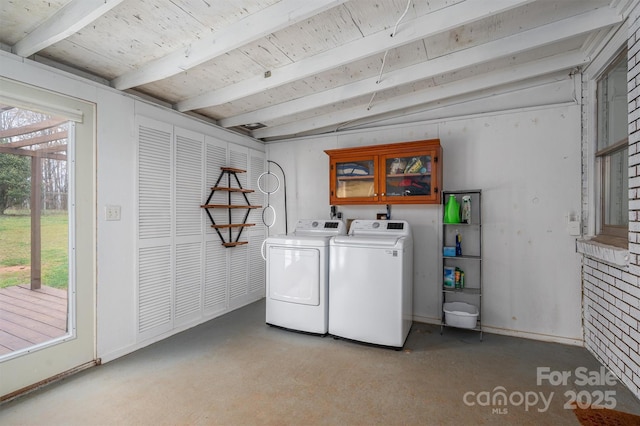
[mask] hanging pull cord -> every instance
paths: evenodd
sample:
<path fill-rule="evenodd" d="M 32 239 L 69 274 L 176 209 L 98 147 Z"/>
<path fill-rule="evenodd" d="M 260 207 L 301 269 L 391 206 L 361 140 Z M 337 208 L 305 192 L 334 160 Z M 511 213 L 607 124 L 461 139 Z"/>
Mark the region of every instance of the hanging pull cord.
<path fill-rule="evenodd" d="M 404 12 L 397 21 L 394 27 L 394 29 L 390 36 L 393 37 L 395 36 L 397 29 L 400 23 L 406 15 L 410 7 L 412 0 L 408 0 L 408 2 Z M 381 66 L 378 77 L 376 81 L 376 85 L 380 83 L 389 50 L 386 50 L 383 57 Z M 367 106 L 367 110 L 370 110 L 374 99 L 377 93 L 377 91 L 373 93 L 371 98 Z"/>

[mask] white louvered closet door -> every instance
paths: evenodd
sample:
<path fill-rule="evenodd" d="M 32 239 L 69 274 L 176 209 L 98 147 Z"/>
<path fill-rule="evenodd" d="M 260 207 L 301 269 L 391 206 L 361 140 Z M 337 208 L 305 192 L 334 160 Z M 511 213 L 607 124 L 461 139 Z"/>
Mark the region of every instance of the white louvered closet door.
<path fill-rule="evenodd" d="M 137 228 L 138 236 L 138 284 L 137 289 L 138 325 L 138 335 L 141 340 L 169 330 L 173 327 L 172 302 L 173 271 L 172 262 L 172 195 L 173 127 L 164 123 L 138 116 L 138 174 L 137 178 L 138 218 Z"/>
<path fill-rule="evenodd" d="M 137 178 L 138 224 L 138 276 L 137 295 L 138 341 L 149 340 L 192 324 L 196 324 L 257 300 L 264 296 L 264 264 L 259 251 L 265 234 L 259 209 L 251 210 L 247 221 L 257 225 L 242 229 L 239 240 L 250 243 L 225 249 L 218 233 L 212 227 L 205 210 L 201 208 L 221 174 L 221 167 L 233 167 L 248 171 L 236 174 L 243 188 L 257 189 L 257 178 L 265 169 L 264 154 L 241 146 L 229 144 L 208 136 L 144 117 L 138 117 L 138 174 Z M 217 224 L 242 223 L 247 209 L 209 209 L 211 214 Z M 247 204 L 242 193 L 216 191 L 208 204 Z M 264 196 L 259 192 L 248 194 L 251 204 L 264 205 Z M 235 187 L 239 184 L 232 175 L 230 183 L 226 174 L 218 185 Z M 229 240 L 228 230 L 222 229 L 225 241 Z M 239 230 L 234 228 L 232 237 L 235 242 Z"/>
<path fill-rule="evenodd" d="M 204 315 L 211 315 L 225 310 L 228 306 L 228 277 L 227 270 L 228 258 L 228 249 L 222 246 L 219 235 L 210 227 L 211 223 L 203 208 L 201 214 L 204 220 L 205 232 L 205 264 L 203 294 L 204 292 Z M 220 167 L 227 167 L 227 144 L 211 138 L 207 137 L 205 141 L 205 186 L 201 201 L 206 201 L 221 172 Z M 210 201 L 211 204 L 227 204 L 226 193 L 217 190 Z M 221 209 L 208 210 L 213 216 L 217 223 L 225 223 L 226 211 Z"/>
<path fill-rule="evenodd" d="M 229 307 L 233 308 L 244 305 L 248 302 L 248 263 L 249 245 L 242 245 L 227 249 L 229 253 Z M 248 169 L 248 149 L 242 147 L 230 146 L 228 156 L 228 165 L 231 167 L 246 170 Z M 243 209 L 231 209 L 232 223 L 242 223 L 247 210 Z M 239 181 L 243 188 L 247 188 L 247 183 L 248 173 L 238 173 L 237 176 Z M 232 194 L 232 196 L 238 196 L 233 204 L 247 204 L 241 194 Z M 245 241 L 249 237 L 244 228 L 241 235 L 240 241 Z"/>
<path fill-rule="evenodd" d="M 266 204 L 266 198 L 264 194 L 259 191 L 257 184 L 258 177 L 266 170 L 266 162 L 264 153 L 249 149 L 248 188 L 256 191 L 249 194 L 249 199 L 252 205 L 261 205 L 261 209 L 253 209 L 250 214 L 248 222 L 257 224 L 253 227 L 250 227 L 248 232 L 249 246 L 249 262 L 248 266 L 249 274 L 249 293 L 259 297 L 264 297 L 265 293 L 266 265 L 261 254 L 262 243 L 266 237 L 266 227 L 262 220 L 262 210 Z"/>
<path fill-rule="evenodd" d="M 175 127 L 175 280 L 175 292 L 174 303 L 175 325 L 193 321 L 202 315 L 202 262 L 203 252 L 202 213 L 200 205 L 202 201 L 203 185 L 203 165 L 204 135 Z"/>

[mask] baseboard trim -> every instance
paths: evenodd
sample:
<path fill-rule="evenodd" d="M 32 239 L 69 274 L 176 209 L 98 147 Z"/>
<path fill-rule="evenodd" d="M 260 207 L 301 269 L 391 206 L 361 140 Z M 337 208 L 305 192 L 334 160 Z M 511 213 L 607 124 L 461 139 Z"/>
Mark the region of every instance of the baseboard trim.
<path fill-rule="evenodd" d="M 0 405 L 6 403 L 35 391 L 43 387 L 51 384 L 77 373 L 87 369 L 101 364 L 101 360 L 99 357 L 98 359 L 85 363 L 51 377 L 43 380 L 0 397 Z"/>
<path fill-rule="evenodd" d="M 138 340 L 134 343 L 108 352 L 102 353 L 98 350 L 98 354 L 101 358 L 103 363 L 107 363 L 158 342 L 222 316 L 262 299 L 264 295 L 257 296 L 254 294 L 250 294 L 249 297 L 245 298 L 240 302 L 235 302 L 223 310 L 218 310 L 210 312 L 204 312 L 203 315 L 193 319 L 192 321 L 177 325 L 175 327 L 153 336 L 142 338 L 138 335 Z"/>
<path fill-rule="evenodd" d="M 581 338 L 575 338 L 551 335 L 547 334 L 500 328 L 483 325 L 482 328 L 483 332 L 508 336 L 526 338 L 531 340 L 535 340 L 547 342 L 558 343 L 574 346 L 584 347 L 584 340 Z"/>
<path fill-rule="evenodd" d="M 584 340 L 581 338 L 575 338 L 532 332 L 482 325 L 482 331 L 486 333 L 504 335 L 514 337 L 526 338 L 532 340 L 557 343 L 583 347 L 585 346 Z M 442 321 L 438 318 L 424 317 L 414 315 L 413 318 L 414 322 L 429 324 L 440 325 Z"/>

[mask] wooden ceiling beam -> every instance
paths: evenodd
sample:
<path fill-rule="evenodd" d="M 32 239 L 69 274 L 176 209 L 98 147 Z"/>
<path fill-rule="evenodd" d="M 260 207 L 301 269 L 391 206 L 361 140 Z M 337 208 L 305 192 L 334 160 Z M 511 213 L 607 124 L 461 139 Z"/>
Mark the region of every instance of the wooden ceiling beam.
<path fill-rule="evenodd" d="M 436 11 L 410 21 L 404 21 L 392 38 L 388 29 L 288 65 L 272 70 L 269 78 L 259 75 L 249 79 L 181 101 L 176 104 L 176 109 L 182 112 L 219 105 L 249 96 L 347 64 L 427 37 L 530 3 L 535 0 L 493 0 L 489 2 L 485 0 L 468 0 Z"/>
<path fill-rule="evenodd" d="M 339 5 L 348 0 L 317 0 L 311 1 L 289 0 L 282 1 L 213 33 L 209 36 L 192 43 L 184 49 L 177 50 L 166 56 L 153 60 L 137 69 L 122 75 L 112 80 L 111 85 L 117 89 L 123 90 L 170 77 L 256 40 Z"/>
<path fill-rule="evenodd" d="M 1 144 L 0 145 L 5 147 L 18 148 L 26 146 L 30 146 L 40 144 L 66 139 L 68 136 L 68 131 L 63 131 L 51 134 L 34 137 L 27 139 Z"/>
<path fill-rule="evenodd" d="M 52 16 L 41 24 L 34 30 L 15 44 L 12 48 L 12 52 L 23 57 L 27 57 L 75 33 L 122 2 L 124 0 L 72 0 Z"/>
<path fill-rule="evenodd" d="M 569 69 L 589 63 L 590 58 L 586 57 L 583 52 L 576 50 L 513 66 L 506 69 L 491 72 L 459 80 L 383 101 L 369 109 L 363 106 L 338 111 L 278 126 L 262 128 L 252 132 L 252 136 L 256 138 L 275 138 L 296 135 L 315 129 L 331 127 L 336 127 L 344 123 L 394 112 L 420 105 L 424 105 L 441 100 L 503 85 L 517 82 L 551 73 Z"/>
<path fill-rule="evenodd" d="M 456 52 L 384 74 L 380 82 L 376 76 L 296 99 L 224 119 L 219 120 L 219 125 L 229 127 L 258 122 L 263 123 L 302 112 L 331 105 L 338 99 L 342 101 L 409 84 L 425 79 L 458 71 L 467 67 L 472 67 L 493 60 L 513 55 L 620 23 L 624 18 L 612 9 L 594 10 L 483 44 Z"/>
<path fill-rule="evenodd" d="M 62 152 L 67 150 L 67 144 L 60 144 L 56 145 L 52 145 L 37 149 L 38 152 L 45 153 Z"/>
<path fill-rule="evenodd" d="M 50 119 L 39 122 L 31 124 L 24 126 L 19 127 L 15 127 L 0 131 L 0 139 L 23 135 L 56 127 L 60 126 L 68 121 L 64 119 Z"/>
<path fill-rule="evenodd" d="M 32 150 L 17 148 L 11 148 L 0 145 L 0 153 L 5 153 L 19 155 L 23 156 L 36 157 L 66 161 L 68 157 L 64 154 L 60 154 L 48 152 L 42 152 L 38 150 Z"/>

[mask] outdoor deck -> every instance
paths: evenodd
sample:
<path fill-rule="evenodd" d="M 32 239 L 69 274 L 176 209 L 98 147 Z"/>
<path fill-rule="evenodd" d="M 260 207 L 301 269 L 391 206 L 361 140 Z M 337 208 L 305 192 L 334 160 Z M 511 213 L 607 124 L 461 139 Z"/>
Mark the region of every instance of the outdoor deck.
<path fill-rule="evenodd" d="M 28 285 L 18 285 L 4 288 L 0 288 L 0 355 L 14 351 L 64 335 L 67 327 L 67 291 L 45 286 L 38 290 L 31 290 Z"/>

